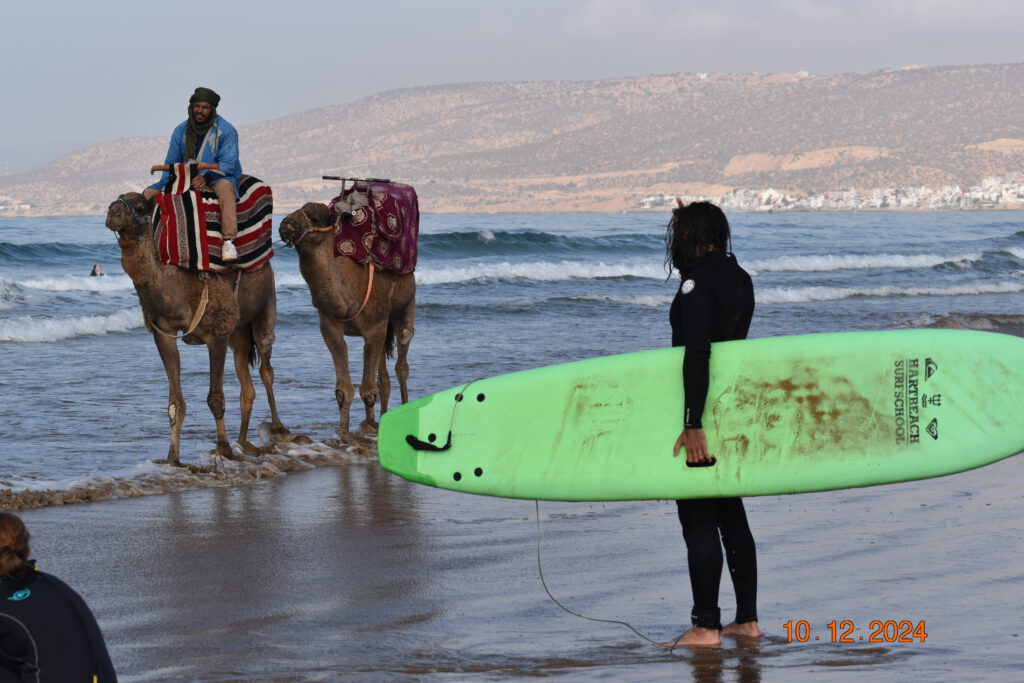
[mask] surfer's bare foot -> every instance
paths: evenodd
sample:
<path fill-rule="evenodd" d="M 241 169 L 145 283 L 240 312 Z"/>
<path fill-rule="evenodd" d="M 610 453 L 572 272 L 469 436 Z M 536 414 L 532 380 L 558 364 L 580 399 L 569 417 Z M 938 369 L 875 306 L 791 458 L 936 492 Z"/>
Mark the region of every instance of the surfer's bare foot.
<path fill-rule="evenodd" d="M 722 635 L 754 638 L 758 638 L 762 636 L 762 632 L 757 621 L 751 622 L 740 623 L 732 622 L 723 628 Z"/>
<path fill-rule="evenodd" d="M 721 643 L 720 632 L 715 629 L 711 629 L 695 626 L 675 640 L 670 642 L 661 644 L 661 646 L 667 648 L 682 647 L 720 647 Z"/>

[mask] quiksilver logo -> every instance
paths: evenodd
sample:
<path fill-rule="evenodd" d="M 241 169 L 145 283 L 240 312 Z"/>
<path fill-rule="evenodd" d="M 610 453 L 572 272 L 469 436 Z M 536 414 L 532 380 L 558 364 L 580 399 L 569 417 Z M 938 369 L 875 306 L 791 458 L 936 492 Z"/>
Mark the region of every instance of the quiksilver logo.
<path fill-rule="evenodd" d="M 930 358 L 925 358 L 925 381 L 929 380 L 938 370 L 938 365 Z"/>

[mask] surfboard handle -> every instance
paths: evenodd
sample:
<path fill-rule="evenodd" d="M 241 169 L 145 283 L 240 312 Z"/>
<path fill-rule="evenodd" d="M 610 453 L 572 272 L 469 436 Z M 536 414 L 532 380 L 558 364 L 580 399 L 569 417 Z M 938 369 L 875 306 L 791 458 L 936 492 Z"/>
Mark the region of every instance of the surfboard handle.
<path fill-rule="evenodd" d="M 706 467 L 710 467 L 715 465 L 717 461 L 713 456 L 709 461 L 704 461 L 696 463 L 692 463 L 688 462 L 686 464 L 687 467 L 695 468 Z"/>
<path fill-rule="evenodd" d="M 444 451 L 451 448 L 451 433 L 449 431 L 446 444 L 440 447 L 428 442 L 425 442 L 410 434 L 405 437 L 407 442 L 414 450 L 429 451 Z"/>

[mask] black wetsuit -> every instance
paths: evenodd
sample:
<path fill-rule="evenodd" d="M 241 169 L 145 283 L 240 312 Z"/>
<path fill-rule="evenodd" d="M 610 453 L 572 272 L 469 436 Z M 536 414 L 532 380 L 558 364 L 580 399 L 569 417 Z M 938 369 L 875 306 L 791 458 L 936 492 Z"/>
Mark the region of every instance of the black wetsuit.
<path fill-rule="evenodd" d="M 37 571 L 24 579 L 0 578 L 0 682 L 58 682 L 73 681 L 105 683 L 117 681 L 103 638 L 95 619 L 83 600 L 76 592 L 54 576 Z"/>
<path fill-rule="evenodd" d="M 683 374 L 685 401 L 683 421 L 686 428 L 702 428 L 702 416 L 708 391 L 711 342 L 746 339 L 754 307 L 753 287 L 750 276 L 738 264 L 733 255 L 714 251 L 708 253 L 690 272 L 682 275 L 682 283 L 670 309 L 673 346 L 686 346 Z M 737 600 L 736 623 L 757 621 L 756 606 L 757 569 L 755 544 L 749 528 L 741 498 L 710 498 L 677 501 L 678 513 L 687 547 L 688 566 L 694 600 L 691 621 L 697 627 L 722 629 L 718 599 L 722 568 L 722 545 L 724 545 Z"/>

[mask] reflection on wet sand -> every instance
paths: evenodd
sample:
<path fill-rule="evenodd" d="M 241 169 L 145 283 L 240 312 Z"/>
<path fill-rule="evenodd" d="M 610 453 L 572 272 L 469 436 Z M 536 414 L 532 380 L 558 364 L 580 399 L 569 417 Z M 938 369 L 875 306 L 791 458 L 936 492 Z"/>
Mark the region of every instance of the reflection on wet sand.
<path fill-rule="evenodd" d="M 255 484 L 24 512 L 42 568 L 73 580 L 95 612 L 123 681 L 332 680 L 336 678 L 418 680 L 425 677 L 498 679 L 556 675 L 572 680 L 815 681 L 850 674 L 892 678 L 970 679 L 980 670 L 988 680 L 1018 680 L 1020 600 L 1016 520 L 1024 511 L 1018 483 L 1024 476 L 1024 459 L 1017 458 L 953 477 L 852 491 L 750 499 L 747 510 L 760 545 L 762 640 L 752 643 L 725 637 L 721 650 L 666 650 L 651 646 L 620 625 L 587 622 L 561 611 L 546 597 L 536 572 L 534 503 L 457 494 L 406 483 L 369 462 L 312 470 Z M 625 620 L 662 642 L 683 632 L 689 611 L 684 552 L 671 502 L 541 504 L 544 574 L 553 595 L 580 614 Z M 871 619 L 926 620 L 927 643 L 787 642 L 783 622 L 804 619 L 818 636 L 832 619 L 850 619 L 863 636 Z M 731 589 L 725 581 L 721 606 L 731 610 Z"/>

